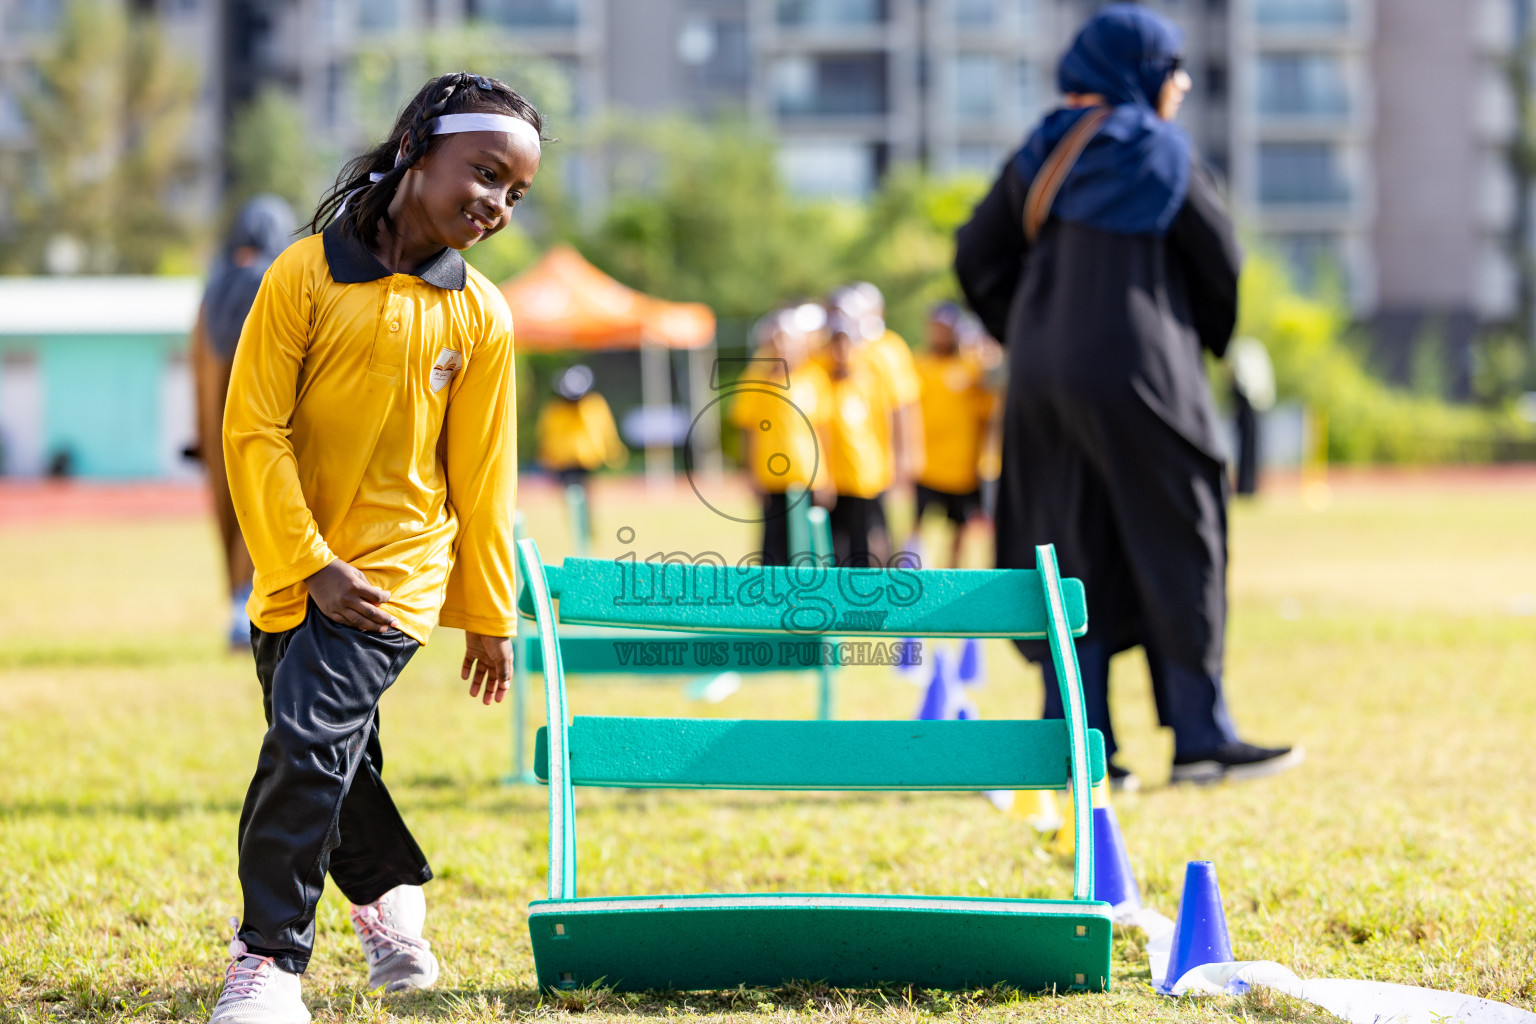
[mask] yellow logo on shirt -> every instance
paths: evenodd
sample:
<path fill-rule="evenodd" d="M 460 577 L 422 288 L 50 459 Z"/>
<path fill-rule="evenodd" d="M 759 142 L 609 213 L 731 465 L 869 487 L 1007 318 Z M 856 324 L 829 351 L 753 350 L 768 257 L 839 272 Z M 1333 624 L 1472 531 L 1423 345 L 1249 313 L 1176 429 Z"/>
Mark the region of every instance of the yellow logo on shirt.
<path fill-rule="evenodd" d="M 433 393 L 441 391 L 464 365 L 464 358 L 460 352 L 445 348 L 437 356 L 430 374 L 430 388 Z"/>

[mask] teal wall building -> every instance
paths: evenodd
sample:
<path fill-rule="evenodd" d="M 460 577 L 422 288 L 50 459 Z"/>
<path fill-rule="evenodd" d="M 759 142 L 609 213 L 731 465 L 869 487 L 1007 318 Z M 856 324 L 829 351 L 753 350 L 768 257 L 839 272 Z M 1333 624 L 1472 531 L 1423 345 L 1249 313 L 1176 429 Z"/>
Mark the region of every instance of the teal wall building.
<path fill-rule="evenodd" d="M 170 479 L 195 476 L 199 469 L 181 454 L 195 439 L 193 384 L 186 352 L 204 287 L 197 278 L 121 277 L 0 278 L 0 477 L 21 478 L 60 475 L 99 480 Z"/>

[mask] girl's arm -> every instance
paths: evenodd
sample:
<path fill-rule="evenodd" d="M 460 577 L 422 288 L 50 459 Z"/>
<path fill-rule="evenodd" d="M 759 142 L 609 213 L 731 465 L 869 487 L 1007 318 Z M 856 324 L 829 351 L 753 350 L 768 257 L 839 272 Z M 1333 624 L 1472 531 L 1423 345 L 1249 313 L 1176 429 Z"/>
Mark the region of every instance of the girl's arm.
<path fill-rule="evenodd" d="M 513 525 L 517 480 L 516 410 L 511 316 L 503 305 L 487 303 L 485 337 L 474 346 L 462 372 L 463 380 L 449 401 L 444 428 L 448 499 L 458 518 L 457 551 L 448 581 L 439 623 L 489 637 L 508 637 L 516 632 Z"/>
<path fill-rule="evenodd" d="M 224 415 L 223 446 L 231 494 L 239 522 L 256 568 L 254 585 L 261 594 L 275 593 L 301 581 L 327 566 L 335 557 L 324 540 L 302 492 L 290 427 L 297 398 L 298 380 L 308 348 L 309 298 L 301 260 L 281 256 L 266 273 L 244 326 L 234 360 Z"/>

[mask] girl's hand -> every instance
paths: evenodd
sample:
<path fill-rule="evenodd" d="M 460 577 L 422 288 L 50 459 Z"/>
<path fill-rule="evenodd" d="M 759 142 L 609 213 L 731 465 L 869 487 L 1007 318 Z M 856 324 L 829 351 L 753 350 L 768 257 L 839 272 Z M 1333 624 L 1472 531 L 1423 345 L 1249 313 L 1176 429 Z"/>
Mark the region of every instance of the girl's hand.
<path fill-rule="evenodd" d="M 395 618 L 380 606 L 390 599 L 390 593 L 371 585 L 363 573 L 338 557 L 305 580 L 309 595 L 324 614 L 332 620 L 361 630 L 380 633 L 399 627 Z"/>
<path fill-rule="evenodd" d="M 482 683 L 484 687 L 482 702 L 488 706 L 494 701 L 502 702 L 508 689 L 513 667 L 513 652 L 510 640 L 505 637 L 489 636 L 465 631 L 466 651 L 461 670 L 461 679 L 470 680 L 473 668 L 473 678 L 469 691 L 471 698 L 481 696 Z"/>

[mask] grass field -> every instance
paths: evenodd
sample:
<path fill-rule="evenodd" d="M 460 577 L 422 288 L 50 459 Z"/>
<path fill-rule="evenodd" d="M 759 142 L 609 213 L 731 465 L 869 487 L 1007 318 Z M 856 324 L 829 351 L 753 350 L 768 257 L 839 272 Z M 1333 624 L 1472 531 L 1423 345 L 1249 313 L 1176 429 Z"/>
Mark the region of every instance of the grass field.
<path fill-rule="evenodd" d="M 1147 902 L 1172 915 L 1186 860 L 1216 861 L 1237 957 L 1279 960 L 1303 976 L 1358 977 L 1454 989 L 1536 1010 L 1536 685 L 1536 489 L 1429 481 L 1340 488 L 1327 511 L 1311 511 L 1285 492 L 1234 511 L 1229 693 L 1241 727 L 1254 740 L 1304 743 L 1306 765 L 1274 780 L 1200 790 L 1164 788 L 1172 741 L 1156 727 L 1139 655 L 1116 662 L 1113 687 L 1126 760 L 1150 785 L 1116 803 Z M 217 994 L 230 915 L 239 912 L 233 832 L 262 728 L 259 695 L 247 659 L 224 655 L 212 526 L 198 519 L 11 524 L 0 537 L 0 1021 L 198 1019 Z M 460 692 L 458 634 L 444 630 L 383 700 L 386 777 L 435 866 L 428 934 L 445 967 L 439 991 L 407 998 L 370 996 L 342 898 L 328 891 L 320 909 L 318 950 L 305 986 L 320 1021 L 485 1020 L 581 1012 L 590 1017 L 884 1020 L 1331 1020 L 1322 1010 L 1268 995 L 1177 1004 L 1151 994 L 1138 937 L 1118 934 L 1113 991 L 1103 995 L 832 991 L 809 985 L 779 991 L 555 998 L 535 990 L 524 908 L 545 889 L 545 792 L 500 785 L 509 753 L 506 708 L 487 710 Z M 1071 866 L 1043 851 L 1026 826 L 974 796 L 807 796 L 583 791 L 580 860 L 584 895 L 765 889 L 1065 896 Z M 600 552 L 617 554 L 616 528 L 633 527 L 635 550 L 744 550 L 743 528 L 707 513 L 686 490 L 672 502 L 643 502 L 630 490 L 598 495 Z M 676 686 L 574 684 L 574 712 L 799 717 L 814 706 L 809 684 L 771 676 L 718 705 L 687 704 Z M 1001 643 L 988 648 L 989 685 L 979 696 L 985 717 L 1034 716 L 1040 681 Z M 920 693 L 881 669 L 845 672 L 841 711 L 848 717 L 907 717 Z M 549 491 L 528 487 L 523 502 L 548 559 L 563 553 L 559 508 Z"/>

